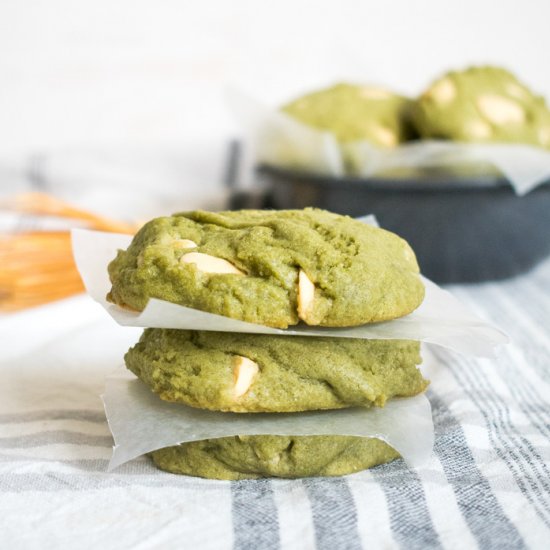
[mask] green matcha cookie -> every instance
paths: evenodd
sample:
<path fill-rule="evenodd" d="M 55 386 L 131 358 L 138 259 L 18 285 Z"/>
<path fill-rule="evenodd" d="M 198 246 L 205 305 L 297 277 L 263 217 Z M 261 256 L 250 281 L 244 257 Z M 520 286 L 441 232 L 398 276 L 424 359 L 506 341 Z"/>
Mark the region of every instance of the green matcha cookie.
<path fill-rule="evenodd" d="M 550 148 L 550 113 L 543 98 L 535 95 L 509 72 L 499 67 L 471 67 L 463 71 L 451 71 L 432 84 L 417 101 L 412 110 L 413 120 L 421 137 L 449 139 L 470 142 L 499 142 L 522 143 Z"/>
<path fill-rule="evenodd" d="M 162 469 L 173 473 L 189 475 L 212 479 L 231 480 L 271 477 L 292 478 L 318 476 L 338 476 L 357 472 L 399 458 L 399 454 L 391 447 L 379 439 L 344 436 L 238 436 L 187 443 L 158 450 L 151 453 L 155 465 Z"/>
<path fill-rule="evenodd" d="M 301 122 L 317 129 L 332 132 L 340 143 L 346 143 L 366 140 L 382 147 L 392 147 L 411 138 L 411 128 L 408 115 L 411 104 L 410 100 L 378 87 L 356 85 L 341 83 L 328 88 L 308 94 L 282 107 L 283 111 Z"/>
<path fill-rule="evenodd" d="M 383 406 L 389 398 L 413 396 L 425 390 L 427 382 L 416 367 L 421 361 L 419 342 L 404 340 L 373 340 L 261 335 L 161 329 L 146 329 L 139 342 L 126 353 L 126 366 L 164 400 L 183 403 L 197 408 L 238 412 L 292 412 L 309 410 L 332 409 L 354 406 Z"/>
<path fill-rule="evenodd" d="M 142 311 L 151 296 L 193 308 L 250 322 L 285 328 L 302 320 L 309 325 L 335 326 L 351 326 L 397 318 L 412 312 L 423 300 L 424 290 L 415 256 L 408 244 L 396 235 L 350 218 L 315 209 L 291 211 L 241 211 L 214 213 L 195 211 L 152 220 L 139 231 L 126 251 L 120 251 L 108 267 L 112 288 L 107 298 L 120 306 Z"/>

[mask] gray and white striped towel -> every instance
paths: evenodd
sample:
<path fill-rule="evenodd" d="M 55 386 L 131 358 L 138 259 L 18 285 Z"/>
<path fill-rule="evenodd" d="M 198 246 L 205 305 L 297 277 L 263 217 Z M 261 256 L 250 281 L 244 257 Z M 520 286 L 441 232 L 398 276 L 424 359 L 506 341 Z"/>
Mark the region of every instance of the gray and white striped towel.
<path fill-rule="evenodd" d="M 430 373 L 432 384 L 428 392 L 433 407 L 436 432 L 435 456 L 421 471 L 410 471 L 402 460 L 345 478 L 219 482 L 176 476 L 157 471 L 146 458 L 137 459 L 107 474 L 106 470 L 112 442 L 99 399 L 105 375 L 120 362 L 121 356 L 140 331 L 118 327 L 86 296 L 0 320 L 0 487 L 0 548 L 149 548 L 324 549 L 329 550 L 369 548 L 549 548 L 550 541 L 550 260 L 530 274 L 507 282 L 452 287 L 457 296 L 479 313 L 507 330 L 514 341 L 493 360 L 468 360 L 433 347 L 441 365 Z"/>

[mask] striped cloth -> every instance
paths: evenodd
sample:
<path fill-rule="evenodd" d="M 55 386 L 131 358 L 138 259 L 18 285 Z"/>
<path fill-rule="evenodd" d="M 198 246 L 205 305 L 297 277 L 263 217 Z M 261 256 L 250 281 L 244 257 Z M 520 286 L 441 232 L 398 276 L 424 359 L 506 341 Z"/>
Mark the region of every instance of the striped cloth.
<path fill-rule="evenodd" d="M 0 320 L 1 353 L 0 416 L 0 548 L 154 548 L 317 549 L 326 550 L 370 548 L 549 548 L 550 532 L 550 260 L 526 276 L 511 281 L 450 288 L 463 302 L 507 331 L 514 341 L 493 360 L 471 360 L 432 347 L 440 365 L 428 373 L 432 380 L 428 395 L 433 407 L 436 435 L 435 453 L 423 470 L 411 471 L 401 460 L 345 478 L 219 482 L 172 475 L 156 470 L 146 457 L 135 460 L 108 474 L 106 470 L 112 442 L 99 399 L 105 375 L 114 368 L 140 331 L 118 327 L 85 296 Z"/>

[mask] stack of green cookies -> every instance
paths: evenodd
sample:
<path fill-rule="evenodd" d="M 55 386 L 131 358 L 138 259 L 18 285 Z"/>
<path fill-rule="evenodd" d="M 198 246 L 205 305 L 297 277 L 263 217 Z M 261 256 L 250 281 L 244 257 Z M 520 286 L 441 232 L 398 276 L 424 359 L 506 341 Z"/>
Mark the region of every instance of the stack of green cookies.
<path fill-rule="evenodd" d="M 282 329 L 300 322 L 315 326 L 344 327 L 389 320 L 411 313 L 423 300 L 424 291 L 415 257 L 407 243 L 394 234 L 346 217 L 315 209 L 290 211 L 190 212 L 153 220 L 141 229 L 126 251 L 120 251 L 108 267 L 112 285 L 108 299 L 122 307 L 142 311 L 149 298 L 157 298 L 216 314 Z M 305 336 L 279 336 L 168 329 L 146 329 L 138 343 L 125 354 L 126 366 L 162 399 L 204 409 L 240 413 L 297 413 L 304 411 L 376 406 L 382 408 L 388 399 L 416 395 L 428 386 L 417 367 L 421 360 L 418 342 L 399 340 L 367 340 Z M 397 451 L 379 439 L 344 436 L 287 436 L 261 435 L 227 437 L 180 444 L 150 453 L 155 464 L 166 471 L 215 479 L 340 475 L 354 472 L 398 458 Z"/>

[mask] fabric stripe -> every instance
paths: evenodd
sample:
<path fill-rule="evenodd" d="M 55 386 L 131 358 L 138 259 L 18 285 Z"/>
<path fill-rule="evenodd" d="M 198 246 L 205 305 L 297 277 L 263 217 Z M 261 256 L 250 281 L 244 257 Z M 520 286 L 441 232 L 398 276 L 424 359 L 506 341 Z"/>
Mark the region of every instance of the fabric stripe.
<path fill-rule="evenodd" d="M 280 545 L 278 514 L 273 492 L 271 481 L 260 478 L 260 480 L 251 480 L 235 481 L 231 483 L 233 530 L 234 534 L 234 550 L 246 550 L 263 549 L 267 550 L 278 549 Z"/>
<path fill-rule="evenodd" d="M 548 399 L 544 399 L 539 391 L 540 387 L 535 387 L 530 379 L 535 378 L 546 391 L 550 390 L 535 373 L 546 373 L 545 379 L 549 371 L 547 358 L 550 352 L 550 342 L 545 331 L 539 326 L 547 326 L 550 322 L 550 317 L 547 312 L 540 324 L 531 322 L 533 307 L 526 311 L 520 307 L 505 293 L 498 293 L 499 299 L 494 300 L 495 304 L 492 308 L 501 320 L 506 320 L 507 326 L 513 327 L 513 338 L 515 344 L 519 340 L 522 344 L 521 351 L 513 344 L 502 350 L 499 368 L 494 371 L 509 388 L 511 395 L 521 394 L 520 398 L 516 400 L 518 406 L 530 419 L 535 427 L 545 436 L 550 436 L 550 423 L 548 415 L 549 403 Z M 546 352 L 535 354 L 535 358 L 529 361 L 533 346 L 540 344 L 545 344 Z M 534 338 L 535 330 L 542 330 L 545 338 Z M 527 363 L 534 368 L 519 370 L 516 366 Z M 533 294 L 531 303 L 537 304 L 536 298 Z M 523 300 L 525 295 L 521 293 Z"/>
<path fill-rule="evenodd" d="M 61 430 L 95 436 L 110 436 L 111 434 L 107 423 L 96 423 L 77 420 L 65 419 L 63 420 L 50 420 L 31 422 L 7 424 L 0 425 L 0 438 L 16 437 L 34 434 L 38 432 L 47 432 Z"/>
<path fill-rule="evenodd" d="M 54 443 L 48 445 L 15 449 L 8 448 L 0 450 L 2 456 L 9 456 L 24 457 L 28 460 L 35 460 L 37 465 L 46 462 L 61 462 L 65 460 L 100 459 L 107 459 L 111 457 L 112 453 L 112 448 L 104 446 L 100 447 L 96 446 L 62 443 L 58 444 Z M 14 462 L 14 466 L 19 466 Z"/>
<path fill-rule="evenodd" d="M 418 470 L 418 474 L 424 489 L 427 507 L 435 530 L 438 534 L 443 548 L 453 548 L 458 536 L 462 548 L 477 548 L 477 543 L 460 511 L 452 486 L 447 479 L 441 462 L 434 453 L 430 462 Z"/>
<path fill-rule="evenodd" d="M 517 455 L 515 462 L 526 476 L 528 481 L 536 495 L 550 495 L 550 472 L 542 458 L 528 439 L 514 428 L 510 416 L 510 407 L 493 390 L 482 368 L 476 371 L 464 369 L 460 374 L 465 380 L 469 379 L 482 390 L 486 406 L 484 410 L 485 416 L 491 410 L 495 419 L 492 424 L 500 439 L 511 453 L 518 453 L 523 458 L 524 462 L 519 461 Z M 550 511 L 549 502 L 543 502 L 544 507 Z M 527 471 L 526 467 L 532 470 L 531 476 Z M 478 393 L 476 399 L 480 398 L 482 394 Z M 511 446 L 506 444 L 511 442 Z"/>
<path fill-rule="evenodd" d="M 514 369 L 508 368 L 506 374 L 500 372 L 500 369 L 495 369 L 503 383 L 507 386 L 512 396 L 516 398 L 515 400 L 518 406 L 529 419 L 531 424 L 535 427 L 538 432 L 547 438 L 550 438 L 550 428 L 549 403 L 543 399 L 541 395 L 537 389 Z M 509 360 L 505 362 L 516 363 L 525 362 L 520 352 L 513 349 L 507 350 L 505 358 Z"/>
<path fill-rule="evenodd" d="M 429 396 L 432 407 L 436 437 L 434 450 L 442 465 L 446 476 L 453 489 L 459 509 L 481 548 L 492 549 L 521 549 L 525 547 L 523 540 L 515 527 L 506 516 L 492 491 L 487 479 L 482 475 L 473 458 L 460 423 L 434 391 L 430 389 Z"/>
<path fill-rule="evenodd" d="M 2 470 L 2 464 L 9 464 L 12 471 L 16 470 L 20 466 L 31 463 L 35 465 L 40 464 L 40 467 L 57 468 L 63 472 L 66 468 L 70 469 L 102 473 L 106 473 L 108 468 L 109 460 L 102 458 L 82 458 L 68 459 L 46 458 L 37 460 L 36 458 L 18 454 L 0 454 L 0 473 Z M 132 465 L 149 461 L 148 457 L 140 457 L 118 467 L 114 471 L 117 475 L 127 473 L 141 473 L 141 468 L 137 471 Z M 151 463 L 151 467 L 148 473 L 153 473 L 158 471 Z"/>
<path fill-rule="evenodd" d="M 312 511 L 315 530 L 315 539 L 318 550 L 335 550 L 339 549 L 354 550 L 361 550 L 361 544 L 357 525 L 358 519 L 354 500 L 345 478 L 309 478 L 302 481 L 308 495 Z"/>
<path fill-rule="evenodd" d="M 358 530 L 363 548 L 393 548 L 397 545 L 393 541 L 385 495 L 379 483 L 375 481 L 372 473 L 373 469 L 369 469 L 353 475 L 348 478 L 348 484 L 354 500 L 358 517 Z"/>
<path fill-rule="evenodd" d="M 373 476 L 381 486 L 385 494 L 390 517 L 390 521 L 393 537 L 401 548 L 412 549 L 436 549 L 441 548 L 441 543 L 429 513 L 423 487 L 417 474 L 408 468 L 403 460 L 398 460 L 377 467 L 372 470 Z"/>
<path fill-rule="evenodd" d="M 480 372 L 475 374 L 470 372 L 471 378 L 481 382 L 488 398 L 486 398 L 485 415 L 492 409 L 496 414 L 496 421 L 493 419 L 493 426 L 497 435 L 510 455 L 515 455 L 514 463 L 518 466 L 531 489 L 530 493 L 534 497 L 533 504 L 537 503 L 537 510 L 542 505 L 541 516 L 550 528 L 550 504 L 547 499 L 550 494 L 550 472 L 544 461 L 529 439 L 515 429 L 511 420 L 509 406 L 495 394 L 491 391 L 491 387 L 484 375 Z"/>
<path fill-rule="evenodd" d="M 522 304 L 526 298 L 525 289 L 528 285 L 524 284 L 514 292 L 503 292 L 487 291 L 483 298 L 486 302 L 488 295 L 491 299 L 490 312 L 512 329 L 513 344 L 501 351 L 498 366 L 492 371 L 508 389 L 517 409 L 521 410 L 529 422 L 527 429 L 514 423 L 513 430 L 525 436 L 533 435 L 535 430 L 547 440 L 550 436 L 550 403 L 548 399 L 544 399 L 541 391 L 548 393 L 550 387 L 545 384 L 544 380 L 549 381 L 548 357 L 550 353 L 546 331 L 539 337 L 535 337 L 541 326 L 548 326 L 550 319 L 549 310 L 544 310 L 538 324 L 530 322 L 533 314 L 538 312 L 537 304 L 546 298 L 539 293 L 531 295 L 530 308 L 526 311 Z M 531 445 L 537 455 L 544 458 L 543 453 L 536 445 Z M 515 303 L 514 296 L 521 296 L 522 302 L 519 306 Z M 546 350 L 533 351 L 542 344 L 546 345 Z M 518 365 L 529 365 L 530 368 L 518 369 Z M 520 349 L 514 344 L 518 342 L 522 344 Z M 506 284 L 506 287 L 519 285 L 515 284 Z M 507 403 L 505 409 L 509 409 L 511 404 Z"/>
<path fill-rule="evenodd" d="M 15 437 L 8 437 L 0 438 L 0 448 L 8 449 L 11 448 L 33 448 L 47 445 L 64 444 L 70 444 L 103 447 L 112 447 L 113 441 L 112 436 L 101 436 L 65 430 L 54 430 L 50 431 L 42 432 Z"/>
<path fill-rule="evenodd" d="M 58 409 L 54 410 L 42 410 L 29 412 L 25 412 L 13 414 L 0 414 L 0 424 L 18 423 L 51 420 L 62 420 L 66 419 L 92 422 L 97 423 L 105 423 L 106 419 L 104 411 L 83 410 L 75 409 Z"/>
<path fill-rule="evenodd" d="M 495 289 L 489 289 L 481 298 L 481 303 L 490 303 L 490 313 L 497 321 L 505 324 L 512 336 L 513 343 L 521 343 L 523 352 L 529 354 L 534 347 L 537 351 L 550 352 L 550 340 L 547 333 L 546 328 L 550 319 L 549 311 L 547 310 L 539 315 L 537 305 L 542 298 L 533 296 L 532 305 L 527 309 L 525 305 L 526 296 L 523 290 L 515 289 L 505 292 Z M 546 354 L 537 353 L 533 355 L 536 360 L 535 369 L 529 369 L 533 374 L 544 375 L 546 369 L 542 368 L 546 363 L 545 358 Z M 515 294 L 522 300 L 518 303 L 510 294 Z"/>
<path fill-rule="evenodd" d="M 548 503 L 541 503 L 541 491 L 537 488 L 540 480 L 540 475 L 536 470 L 534 462 L 525 445 L 531 446 L 524 436 L 518 434 L 503 415 L 507 410 L 505 406 L 503 411 L 499 404 L 499 400 L 490 386 L 479 393 L 480 384 L 483 380 L 480 366 L 470 369 L 468 363 L 461 358 L 453 356 L 452 361 L 446 360 L 444 353 L 434 349 L 435 353 L 452 373 L 459 384 L 463 387 L 469 398 L 482 415 L 486 423 L 489 438 L 496 454 L 507 466 L 513 477 L 517 486 L 521 492 L 531 504 L 537 514 L 547 526 L 550 526 L 545 509 Z M 549 484 L 542 479 L 544 485 Z"/>
<path fill-rule="evenodd" d="M 460 288 L 455 291 L 460 299 L 483 316 L 488 318 L 498 325 L 505 327 L 512 340 L 512 345 L 520 345 L 522 353 L 530 360 L 527 368 L 519 369 L 516 363 L 511 370 L 522 372 L 529 376 L 534 376 L 550 385 L 550 372 L 547 366 L 547 358 L 550 351 L 550 341 L 546 328 L 550 323 L 550 307 L 537 316 L 537 303 L 544 299 L 539 291 L 538 297 L 529 303 L 529 308 L 525 308 L 525 298 L 523 288 L 509 290 L 507 285 L 500 287 L 484 287 L 483 292 L 466 291 Z M 511 296 L 516 296 L 519 302 L 514 301 Z M 506 353 L 507 347 L 502 351 Z"/>
<path fill-rule="evenodd" d="M 315 550 L 315 535 L 310 504 L 304 487 L 300 482 L 293 480 L 273 480 L 272 485 L 276 506 L 278 510 L 279 530 L 281 545 L 282 550 Z"/>
<path fill-rule="evenodd" d="M 65 489 L 54 492 L 40 494 L 36 492 L 2 495 L 2 515 L 0 537 L 2 550 L 179 550 L 223 550 L 231 548 L 233 539 L 229 482 L 207 482 L 200 484 L 180 485 L 172 486 L 172 480 L 179 476 L 166 475 L 163 479 L 163 484 L 149 487 L 142 484 L 127 483 L 123 486 L 97 490 L 88 487 L 85 479 L 81 479 L 80 492 L 69 492 Z"/>
<path fill-rule="evenodd" d="M 150 464 L 148 460 L 136 462 L 126 474 L 117 472 L 108 473 L 100 470 L 105 461 L 90 461 L 82 473 L 59 471 L 50 467 L 43 472 L 16 473 L 8 472 L 0 475 L 0 489 L 2 493 L 43 492 L 72 491 L 76 493 L 124 487 L 130 487 L 135 485 L 158 488 L 166 487 L 179 488 L 183 490 L 219 488 L 220 482 L 171 474 L 160 471 Z M 246 492 L 242 496 L 243 500 L 247 499 Z M 96 475 L 89 475 L 91 470 Z"/>

